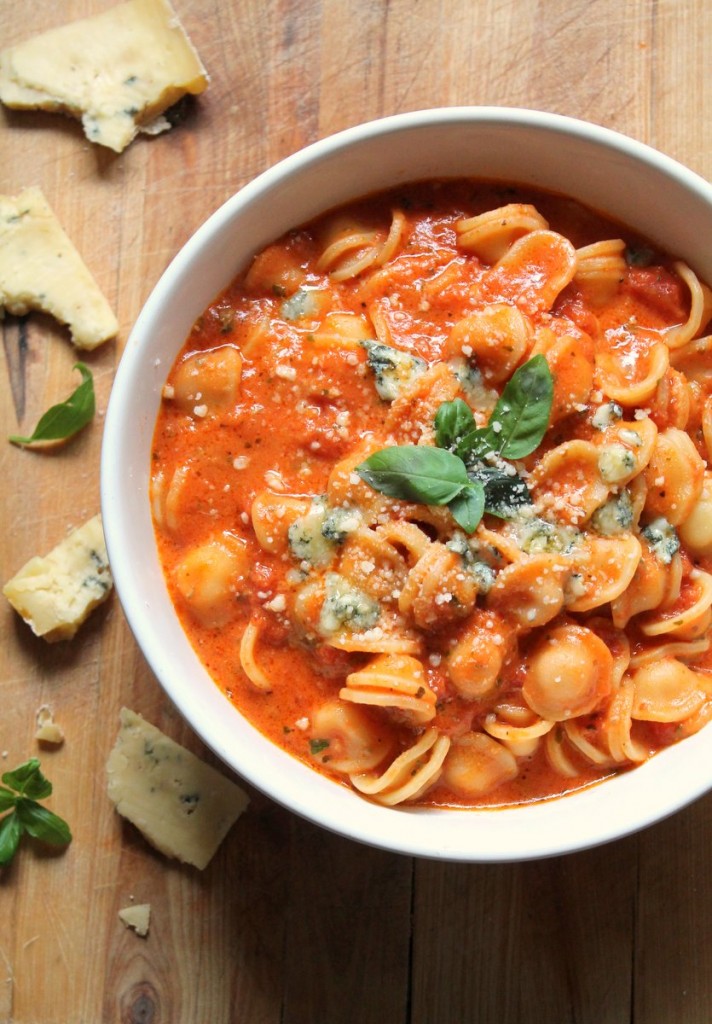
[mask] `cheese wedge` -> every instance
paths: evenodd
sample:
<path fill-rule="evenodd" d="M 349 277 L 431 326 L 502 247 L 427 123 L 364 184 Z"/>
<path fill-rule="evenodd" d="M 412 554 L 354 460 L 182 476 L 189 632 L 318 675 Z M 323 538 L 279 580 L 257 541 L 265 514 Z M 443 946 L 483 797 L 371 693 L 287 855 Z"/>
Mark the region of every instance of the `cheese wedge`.
<path fill-rule="evenodd" d="M 152 134 L 171 127 L 166 119 L 155 120 L 186 93 L 199 94 L 206 88 L 209 78 L 168 0 L 130 0 L 97 15 L 56 28 L 0 52 L 0 100 L 10 108 L 60 111 L 81 119 L 86 137 L 91 141 L 121 153 L 143 128 Z"/>
<path fill-rule="evenodd" d="M 118 330 L 118 323 L 107 301 L 50 207 L 40 189 L 32 187 L 27 189 L 14 198 L 0 195 L 0 316 L 3 310 L 16 315 L 24 315 L 31 309 L 43 310 L 69 326 L 73 342 L 78 348 L 89 350 L 115 336 Z"/>
<path fill-rule="evenodd" d="M 50 642 L 71 638 L 95 607 L 107 598 L 113 586 L 100 515 L 96 515 L 86 523 L 72 532 L 45 557 L 32 557 L 3 588 L 3 593 L 13 607 L 30 626 L 34 633 Z"/>
<path fill-rule="evenodd" d="M 248 804 L 248 797 L 240 788 L 131 710 L 123 708 L 120 713 L 120 731 L 107 763 L 108 793 L 118 812 L 134 824 L 149 842 L 161 852 L 202 869 L 206 867 L 230 828 Z"/>

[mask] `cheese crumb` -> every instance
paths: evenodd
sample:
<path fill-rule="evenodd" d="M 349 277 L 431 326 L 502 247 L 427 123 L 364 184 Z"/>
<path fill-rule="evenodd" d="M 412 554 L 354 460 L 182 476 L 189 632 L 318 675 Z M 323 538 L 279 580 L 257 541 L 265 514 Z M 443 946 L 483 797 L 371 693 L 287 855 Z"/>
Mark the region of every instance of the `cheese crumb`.
<path fill-rule="evenodd" d="M 121 921 L 129 928 L 135 931 L 138 936 L 144 937 L 148 935 L 150 924 L 151 904 L 134 904 L 118 911 L 118 915 Z"/>
<path fill-rule="evenodd" d="M 35 738 L 38 742 L 45 743 L 55 746 L 61 745 L 64 740 L 64 735 L 60 727 L 55 723 L 52 712 L 49 706 L 45 704 L 39 707 L 36 713 L 36 718 L 37 728 L 35 734 Z"/>
<path fill-rule="evenodd" d="M 278 364 L 275 368 L 275 375 L 280 378 L 286 380 L 296 380 L 296 370 L 294 367 L 282 364 Z"/>

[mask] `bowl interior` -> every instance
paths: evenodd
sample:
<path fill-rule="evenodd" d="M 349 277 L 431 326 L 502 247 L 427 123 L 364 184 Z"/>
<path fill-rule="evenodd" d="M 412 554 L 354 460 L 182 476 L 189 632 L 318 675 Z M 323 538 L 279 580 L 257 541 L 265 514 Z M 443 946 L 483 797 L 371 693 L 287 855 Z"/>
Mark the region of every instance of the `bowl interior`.
<path fill-rule="evenodd" d="M 148 499 L 151 441 L 164 380 L 195 319 L 257 251 L 288 230 L 341 203 L 398 183 L 420 179 L 469 176 L 528 184 L 566 194 L 640 231 L 668 252 L 686 259 L 703 279 L 712 280 L 712 188 L 691 172 L 653 150 L 601 128 L 553 115 L 512 109 L 450 108 L 396 116 L 348 130 L 318 143 L 274 166 L 230 199 L 196 233 L 165 272 L 145 306 L 125 347 L 107 412 L 102 459 L 102 504 L 107 542 L 118 593 L 136 639 L 165 690 L 199 735 L 230 767 L 278 801 L 327 828 L 368 843 L 404 853 L 465 861 L 519 860 L 581 849 L 626 834 L 673 812 L 712 786 L 712 764 L 707 753 L 707 730 L 662 753 L 636 770 L 558 800 L 494 811 L 388 809 L 370 803 L 321 776 L 271 744 L 226 701 L 200 664 L 173 611 L 158 561 Z"/>

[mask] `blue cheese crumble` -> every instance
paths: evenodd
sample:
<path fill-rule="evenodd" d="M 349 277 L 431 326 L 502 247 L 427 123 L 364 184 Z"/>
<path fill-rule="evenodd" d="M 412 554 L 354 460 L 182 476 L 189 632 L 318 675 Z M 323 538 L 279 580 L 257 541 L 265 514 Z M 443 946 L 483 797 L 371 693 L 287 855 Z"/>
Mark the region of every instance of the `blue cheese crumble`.
<path fill-rule="evenodd" d="M 367 630 L 375 626 L 380 616 L 380 607 L 376 601 L 339 574 L 327 573 L 325 580 L 325 597 L 319 620 L 319 632 L 325 636 L 331 636 L 343 628 L 355 632 Z"/>
<path fill-rule="evenodd" d="M 427 369 L 427 363 L 421 358 L 383 344 L 377 341 L 365 340 L 360 342 L 366 351 L 368 364 L 374 375 L 374 381 L 377 393 L 385 401 L 392 402 L 418 378 Z"/>
<path fill-rule="evenodd" d="M 656 556 L 664 564 L 669 564 L 680 549 L 680 544 L 676 530 L 665 517 L 658 517 L 645 526 L 641 532 Z"/>

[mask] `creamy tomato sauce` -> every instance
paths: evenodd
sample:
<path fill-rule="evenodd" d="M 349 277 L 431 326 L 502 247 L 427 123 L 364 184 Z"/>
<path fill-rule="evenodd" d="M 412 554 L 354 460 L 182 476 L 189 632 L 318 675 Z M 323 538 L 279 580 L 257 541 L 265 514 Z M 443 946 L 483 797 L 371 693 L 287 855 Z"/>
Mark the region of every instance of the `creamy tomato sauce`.
<path fill-rule="evenodd" d="M 366 199 L 291 232 L 261 253 L 196 322 L 168 378 L 154 437 L 152 498 L 160 556 L 173 601 L 190 641 L 225 697 L 272 741 L 315 768 L 381 802 L 475 806 L 512 804 L 556 796 L 629 768 L 705 724 L 711 713 L 709 643 L 712 488 L 708 475 L 712 377 L 703 366 L 710 295 L 686 267 L 621 227 L 561 196 L 464 180 L 416 184 Z M 462 530 L 447 507 L 392 498 L 376 491 L 355 471 L 372 452 L 399 445 L 436 445 L 433 419 L 443 404 L 464 401 L 481 429 L 515 370 L 543 354 L 555 388 L 547 428 L 534 453 L 490 464 L 501 476 L 522 481 L 532 500 L 504 517 L 486 511 L 476 531 Z"/>

